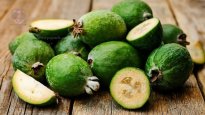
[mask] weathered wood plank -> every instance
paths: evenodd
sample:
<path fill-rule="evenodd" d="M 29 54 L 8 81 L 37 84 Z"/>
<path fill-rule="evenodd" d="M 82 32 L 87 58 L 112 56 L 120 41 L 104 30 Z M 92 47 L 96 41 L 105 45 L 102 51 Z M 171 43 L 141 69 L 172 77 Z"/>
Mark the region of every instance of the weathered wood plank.
<path fill-rule="evenodd" d="M 193 0 L 195 1 L 187 0 L 182 0 L 180 4 L 175 0 L 171 1 L 170 2 L 173 8 L 177 12 L 176 15 L 177 20 L 179 17 L 180 26 L 186 31 L 190 33 L 188 34 L 192 37 L 194 37 L 201 40 L 203 44 L 203 45 L 205 49 L 205 20 L 204 22 L 205 16 L 205 1 L 201 0 Z M 205 96 L 205 67 L 202 68 L 197 74 L 197 79 L 200 85 L 201 90 L 204 96 Z M 187 10 L 179 11 L 179 10 L 181 9 L 185 9 Z M 180 5 L 183 4 L 185 5 Z M 196 36 L 193 36 L 194 35 Z"/>
<path fill-rule="evenodd" d="M 0 26 L 0 32 L 1 36 L 0 40 L 1 44 L 0 47 L 0 56 L 1 54 L 0 61 L 1 66 L 0 69 L 0 106 L 0 115 L 9 114 L 40 114 L 44 115 L 49 114 L 57 114 L 61 115 L 64 114 L 68 114 L 70 109 L 70 99 L 66 98 L 62 98 L 58 105 L 54 106 L 55 107 L 41 108 L 35 107 L 27 104 L 18 98 L 12 90 L 11 81 L 12 76 L 14 72 L 11 63 L 11 56 L 8 50 L 8 44 L 12 39 L 23 31 L 27 31 L 29 26 L 30 22 L 37 19 L 50 18 L 63 18 L 68 19 L 79 18 L 79 16 L 90 10 L 90 6 L 91 0 L 63 0 L 59 1 L 59 0 L 32 0 L 26 1 L 28 0 L 18 0 L 12 7 L 2 20 L 1 19 Z"/>
<path fill-rule="evenodd" d="M 1 2 L 0 7 L 0 21 L 4 16 L 9 10 L 15 2 L 17 0 L 0 0 L 0 4 Z"/>
<path fill-rule="evenodd" d="M 191 75 L 189 79 L 186 83 L 184 87 L 175 92 L 167 94 L 163 94 L 158 92 L 153 91 L 147 104 L 141 109 L 132 111 L 130 110 L 126 110 L 122 108 L 114 102 L 108 92 L 101 92 L 95 96 L 91 97 L 88 100 L 87 98 L 77 99 L 74 103 L 73 110 L 73 114 L 75 115 L 80 114 L 84 115 L 85 114 L 94 114 L 98 113 L 103 115 L 104 114 L 112 114 L 117 115 L 121 114 L 125 115 L 146 114 L 151 114 L 149 115 L 156 114 L 168 114 L 172 115 L 179 114 L 204 114 L 205 107 L 203 98 L 194 75 Z M 160 19 L 162 23 L 169 23 L 176 24 L 176 22 L 170 9 L 169 5 L 166 1 L 162 0 L 155 0 L 154 2 L 151 0 L 144 0 L 152 7 L 154 15 L 154 16 L 159 18 Z M 94 0 L 93 8 L 94 10 L 99 9 L 110 9 L 110 7 L 115 3 L 119 1 L 117 0 Z M 103 109 L 104 110 L 99 110 L 99 108 Z M 106 107 L 101 107 L 104 105 Z"/>

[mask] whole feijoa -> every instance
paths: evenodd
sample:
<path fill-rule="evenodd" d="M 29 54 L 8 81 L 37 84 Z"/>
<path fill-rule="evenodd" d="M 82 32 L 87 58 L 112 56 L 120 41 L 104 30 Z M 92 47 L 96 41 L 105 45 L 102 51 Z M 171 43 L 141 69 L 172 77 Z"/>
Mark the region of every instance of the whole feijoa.
<path fill-rule="evenodd" d="M 73 32 L 74 36 L 79 35 L 80 39 L 85 43 L 92 47 L 97 45 L 103 42 L 116 40 L 120 40 L 125 37 L 126 31 L 127 30 L 126 27 L 124 20 L 117 14 L 113 12 L 106 10 L 97 10 L 88 13 L 82 16 L 79 20 L 79 21 L 74 24 L 74 28 Z"/>
<path fill-rule="evenodd" d="M 135 50 L 132 46 L 127 43 L 119 41 L 109 41 L 111 42 L 106 42 L 99 45 L 98 45 L 92 49 L 88 56 L 88 62 L 90 65 L 94 74 L 98 76 L 99 79 L 102 86 L 106 88 L 109 87 L 110 82 L 115 73 L 120 69 L 126 67 L 139 67 L 141 66 L 141 62 L 140 55 L 137 50 Z"/>
<path fill-rule="evenodd" d="M 35 39 L 36 40 L 32 40 L 26 41 L 19 45 L 14 54 L 12 58 L 13 67 L 16 69 L 18 69 L 27 74 L 31 76 L 37 80 L 39 81 L 43 81 L 45 79 L 44 74 L 45 76 L 45 69 L 48 62 L 54 55 L 54 52 L 52 48 L 46 43 L 42 41 Z"/>
<path fill-rule="evenodd" d="M 193 69 L 193 65 L 190 54 L 186 48 L 178 44 L 174 43 L 169 43 L 171 44 L 166 44 L 158 48 L 151 53 L 147 60 L 145 70 L 151 81 L 151 85 L 155 88 L 162 90 L 166 90 L 165 91 L 174 89 L 178 87 L 182 86 L 189 77 Z"/>
<path fill-rule="evenodd" d="M 35 39 L 37 38 L 31 33 L 27 32 L 23 33 L 22 34 L 18 36 L 13 40 L 9 43 L 9 49 L 12 55 L 13 54 L 14 54 L 15 51 L 18 46 L 25 41 Z"/>
<path fill-rule="evenodd" d="M 183 31 L 183 30 L 176 26 L 172 24 L 164 24 L 162 25 L 163 31 L 163 35 L 162 39 L 165 44 L 170 43 L 177 43 L 183 46 L 189 45 L 189 42 L 186 41 L 186 35 Z"/>
<path fill-rule="evenodd" d="M 88 53 L 89 53 L 88 49 L 84 43 L 79 39 L 74 38 L 72 35 L 67 35 L 66 37 L 62 39 L 56 44 L 54 48 L 55 52 L 56 55 L 64 53 L 71 53 L 76 55 L 84 59 L 85 60 L 87 60 Z"/>
<path fill-rule="evenodd" d="M 116 4 L 112 7 L 112 11 L 120 15 L 124 20 L 126 24 L 128 30 L 132 29 L 134 27 L 140 23 L 144 21 L 153 17 L 152 11 L 148 4 L 147 5 L 144 1 L 138 0 L 124 0 Z"/>
<path fill-rule="evenodd" d="M 86 92 L 86 93 L 91 94 L 99 89 L 100 85 L 97 77 L 93 76 L 91 69 L 86 61 L 85 61 L 81 58 L 73 54 L 69 53 L 63 53 L 65 54 L 60 54 L 52 58 L 49 62 L 46 69 L 46 76 L 48 83 L 52 89 L 59 93 L 60 95 L 65 96 L 77 96 L 82 94 Z"/>

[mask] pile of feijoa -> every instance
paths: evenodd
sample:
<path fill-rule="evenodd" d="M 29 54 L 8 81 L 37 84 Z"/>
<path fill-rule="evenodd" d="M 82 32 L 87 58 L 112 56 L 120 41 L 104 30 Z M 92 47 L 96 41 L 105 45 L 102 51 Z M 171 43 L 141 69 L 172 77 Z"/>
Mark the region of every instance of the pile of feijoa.
<path fill-rule="evenodd" d="M 111 95 L 116 102 L 123 107 L 129 109 L 136 109 L 142 107 L 148 100 L 152 89 L 163 91 L 171 91 L 183 85 L 190 75 L 193 68 L 193 64 L 189 53 L 185 46 L 189 44 L 186 40 L 186 34 L 177 26 L 170 24 L 161 24 L 159 19 L 154 17 L 151 9 L 148 4 L 140 0 L 123 0 L 113 6 L 111 10 L 100 10 L 92 11 L 84 15 L 78 20 L 47 19 L 35 21 L 30 24 L 30 28 L 28 32 L 23 33 L 10 42 L 9 47 L 12 57 L 13 66 L 16 71 L 12 79 L 12 84 L 15 92 L 21 99 L 28 103 L 40 106 L 51 104 L 57 102 L 57 95 L 68 97 L 78 96 L 84 93 L 91 94 L 95 93 L 100 87 L 106 90 L 109 90 Z"/>

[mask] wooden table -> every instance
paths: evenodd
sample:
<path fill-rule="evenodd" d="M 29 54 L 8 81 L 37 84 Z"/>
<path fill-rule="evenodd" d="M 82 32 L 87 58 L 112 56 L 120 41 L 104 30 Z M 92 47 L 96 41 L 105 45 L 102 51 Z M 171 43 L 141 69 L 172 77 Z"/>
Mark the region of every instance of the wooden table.
<path fill-rule="evenodd" d="M 57 106 L 41 108 L 30 105 L 24 102 L 17 97 L 12 89 L 11 82 L 11 78 L 14 72 L 11 62 L 11 55 L 8 50 L 8 43 L 23 31 L 27 31 L 30 22 L 37 19 L 50 18 L 78 19 L 82 15 L 92 10 L 101 9 L 110 9 L 113 4 L 120 0 L 0 0 L 0 115 L 9 114 L 9 115 L 18 114 L 34 115 L 38 114 L 45 115 L 55 114 L 62 115 L 66 114 L 81 115 L 91 115 L 89 114 L 98 115 L 120 115 L 149 114 L 153 115 L 157 114 L 172 115 L 176 115 L 180 114 L 185 115 L 205 115 L 205 105 L 204 101 L 205 87 L 205 67 L 197 68 L 186 83 L 184 88 L 172 93 L 167 94 L 163 94 L 153 91 L 149 101 L 143 108 L 133 111 L 123 109 L 114 102 L 107 91 L 101 91 L 93 96 L 80 97 L 72 99 L 66 98 L 61 98 Z M 187 34 L 189 39 L 194 39 L 203 43 L 205 43 L 205 1 L 203 0 L 144 0 L 153 8 L 154 16 L 159 18 L 162 23 L 170 23 L 179 25 Z M 205 47 L 205 45 L 201 44 Z"/>

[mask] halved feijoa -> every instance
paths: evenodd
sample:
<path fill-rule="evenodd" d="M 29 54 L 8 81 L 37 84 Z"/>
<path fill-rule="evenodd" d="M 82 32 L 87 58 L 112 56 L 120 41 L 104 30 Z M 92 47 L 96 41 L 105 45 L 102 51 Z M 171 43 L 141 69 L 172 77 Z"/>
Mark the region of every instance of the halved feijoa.
<path fill-rule="evenodd" d="M 143 50 L 152 50 L 159 46 L 161 44 L 162 38 L 162 27 L 160 22 L 157 18 L 153 18 L 148 20 L 147 20 L 138 25 L 131 30 L 128 34 L 126 38 L 130 44 L 131 44 L 137 48 Z"/>
<path fill-rule="evenodd" d="M 131 67 L 127 67 L 120 70 L 115 74 L 111 81 L 110 86 L 110 91 L 111 95 L 116 102 L 123 107 L 129 109 L 136 109 L 141 107 L 148 101 L 150 94 L 150 86 L 148 78 L 144 72 L 143 70 L 136 68 Z"/>
<path fill-rule="evenodd" d="M 60 39 L 62 37 L 66 36 L 69 32 L 71 29 L 73 25 L 74 24 L 72 20 L 55 19 L 46 19 L 44 20 L 39 20 L 32 22 L 30 26 L 31 26 L 29 30 L 30 32 L 34 33 L 34 35 L 38 38 L 42 40 L 51 41 Z"/>
<path fill-rule="evenodd" d="M 57 102 L 57 99 L 55 93 L 51 90 L 39 82 L 35 80 L 35 79 L 31 77 L 19 70 L 17 70 L 14 74 L 13 79 L 12 77 L 12 82 L 13 88 L 15 92 L 18 96 L 21 99 L 26 102 L 30 104 L 41 106 L 43 106 L 53 104 Z"/>

